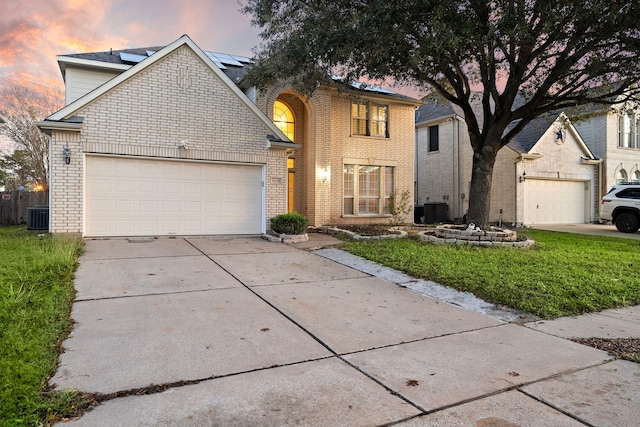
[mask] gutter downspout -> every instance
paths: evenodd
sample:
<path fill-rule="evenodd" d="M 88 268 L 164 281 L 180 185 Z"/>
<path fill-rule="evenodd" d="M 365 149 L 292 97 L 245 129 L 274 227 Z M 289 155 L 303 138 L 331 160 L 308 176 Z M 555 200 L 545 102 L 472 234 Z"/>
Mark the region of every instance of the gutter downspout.
<path fill-rule="evenodd" d="M 463 196 L 461 193 L 461 174 L 462 174 L 460 166 L 461 162 L 460 137 L 460 131 L 462 119 L 458 116 L 454 114 L 454 123 L 456 127 L 454 134 L 455 141 L 454 142 L 454 169 L 456 172 L 454 175 L 454 193 L 455 197 L 453 209 L 454 213 L 454 220 L 457 218 L 463 218 Z"/>

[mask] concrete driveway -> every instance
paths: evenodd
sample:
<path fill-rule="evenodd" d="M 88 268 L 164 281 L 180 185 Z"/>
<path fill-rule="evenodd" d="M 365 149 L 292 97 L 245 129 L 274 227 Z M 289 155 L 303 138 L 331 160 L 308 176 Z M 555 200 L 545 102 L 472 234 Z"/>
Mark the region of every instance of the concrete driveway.
<path fill-rule="evenodd" d="M 105 396 L 103 403 L 80 418 L 63 424 L 75 426 L 253 426 L 303 425 L 307 426 L 446 425 L 492 426 L 497 425 L 635 425 L 640 415 L 640 369 L 637 364 L 613 359 L 604 352 L 571 342 L 538 324 L 529 327 L 505 322 L 433 299 L 379 278 L 300 249 L 255 238 L 179 238 L 173 239 L 89 240 L 76 277 L 77 299 L 73 307 L 74 331 L 65 342 L 59 368 L 51 383 L 58 389 L 72 388 Z"/>
<path fill-rule="evenodd" d="M 530 227 L 534 229 L 582 234 L 602 236 L 623 238 L 640 240 L 640 231 L 635 233 L 622 233 L 617 230 L 614 225 L 610 224 L 547 224 L 543 225 L 534 225 Z"/>

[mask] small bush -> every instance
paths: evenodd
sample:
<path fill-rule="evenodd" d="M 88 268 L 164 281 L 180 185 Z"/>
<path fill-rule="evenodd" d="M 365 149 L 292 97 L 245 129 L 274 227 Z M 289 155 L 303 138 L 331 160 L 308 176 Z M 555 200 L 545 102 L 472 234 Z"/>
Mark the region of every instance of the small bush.
<path fill-rule="evenodd" d="M 291 212 L 293 213 L 281 214 L 271 218 L 271 228 L 275 233 L 284 234 L 305 234 L 308 224 L 308 219 L 303 215 L 296 212 Z"/>

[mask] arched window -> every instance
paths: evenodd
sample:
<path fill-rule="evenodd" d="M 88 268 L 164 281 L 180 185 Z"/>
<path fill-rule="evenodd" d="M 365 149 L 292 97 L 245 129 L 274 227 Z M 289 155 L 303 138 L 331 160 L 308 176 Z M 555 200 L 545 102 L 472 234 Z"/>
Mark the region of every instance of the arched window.
<path fill-rule="evenodd" d="M 636 170 L 634 173 L 634 182 L 639 183 L 640 183 L 640 170 Z"/>
<path fill-rule="evenodd" d="M 622 169 L 621 168 L 618 172 L 618 176 L 616 178 L 618 183 L 623 183 L 628 181 L 628 176 L 626 170 Z"/>
<path fill-rule="evenodd" d="M 292 141 L 294 141 L 294 133 L 295 129 L 294 124 L 294 117 L 292 112 L 287 105 L 280 101 L 275 101 L 274 105 L 274 109 L 273 120 L 277 127 Z"/>

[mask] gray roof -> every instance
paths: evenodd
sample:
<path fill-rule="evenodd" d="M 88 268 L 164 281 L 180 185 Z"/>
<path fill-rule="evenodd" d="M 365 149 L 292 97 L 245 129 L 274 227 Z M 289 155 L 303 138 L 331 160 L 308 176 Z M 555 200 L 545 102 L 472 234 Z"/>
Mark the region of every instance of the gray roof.
<path fill-rule="evenodd" d="M 417 124 L 434 120 L 439 118 L 451 116 L 455 114 L 464 119 L 464 115 L 459 107 L 449 102 L 445 103 L 433 102 L 421 106 L 416 110 L 415 117 L 415 123 Z"/>
<path fill-rule="evenodd" d="M 520 154 L 528 153 L 540 139 L 562 112 L 552 112 L 536 118 L 533 120 L 509 142 L 508 146 Z M 449 102 L 444 103 L 440 102 L 432 102 L 422 106 L 416 110 L 415 117 L 416 124 L 456 115 L 464 119 L 464 115 L 460 107 Z M 482 117 L 482 110 L 480 102 L 472 102 L 472 108 L 479 121 Z M 513 122 L 505 132 L 507 132 L 515 126 L 518 122 Z M 475 100 L 479 101 L 479 97 Z"/>
<path fill-rule="evenodd" d="M 152 46 L 154 47 L 134 48 L 111 51 L 61 55 L 67 57 L 95 61 L 112 64 L 133 65 L 142 61 L 156 52 L 164 48 L 164 46 Z M 246 57 L 215 52 L 206 51 L 204 52 L 233 82 L 238 83 L 246 72 L 245 66 L 251 63 L 250 59 Z"/>
<path fill-rule="evenodd" d="M 528 153 L 540 139 L 558 117 L 561 114 L 557 112 L 553 112 L 538 117 L 534 119 L 525 126 L 507 145 L 515 151 L 521 154 Z M 507 132 L 513 128 L 518 122 L 511 123 L 505 132 Z"/>
<path fill-rule="evenodd" d="M 61 55 L 61 56 L 113 64 L 130 65 L 135 65 L 165 47 L 163 46 L 152 46 L 154 47 L 133 48 L 100 52 Z M 251 59 L 246 57 L 215 52 L 207 51 L 203 51 L 234 83 L 239 84 L 242 80 L 247 71 L 247 66 L 252 63 Z M 409 101 L 419 101 L 413 98 L 393 92 L 376 85 L 354 82 L 349 85 L 351 90 L 358 91 L 362 91 Z M 342 83 L 342 80 L 336 76 L 332 76 L 332 80 L 337 84 Z"/>

